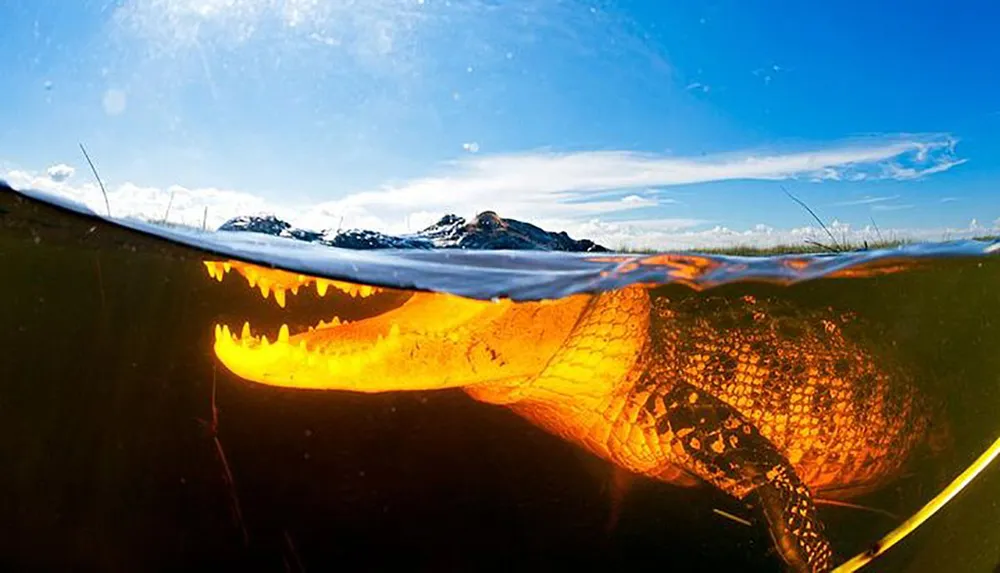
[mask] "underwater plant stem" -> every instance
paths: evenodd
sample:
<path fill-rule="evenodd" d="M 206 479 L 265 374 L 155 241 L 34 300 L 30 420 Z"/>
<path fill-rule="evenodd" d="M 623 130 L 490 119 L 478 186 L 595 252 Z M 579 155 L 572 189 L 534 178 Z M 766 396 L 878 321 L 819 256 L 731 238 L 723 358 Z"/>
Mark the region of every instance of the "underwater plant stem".
<path fill-rule="evenodd" d="M 713 508 L 713 512 L 723 517 L 732 521 L 748 527 L 752 527 L 753 523 L 746 519 L 725 511 L 717 508 Z"/>
<path fill-rule="evenodd" d="M 216 403 L 217 376 L 215 367 L 213 364 L 212 392 L 211 397 L 211 413 L 212 417 L 209 423 L 209 430 L 223 470 L 223 477 L 229 490 L 231 510 L 236 521 L 241 531 L 244 546 L 248 546 L 249 542 L 248 534 L 243 518 L 241 506 L 236 489 L 234 478 L 223 447 L 218 435 L 218 409 Z"/>
<path fill-rule="evenodd" d="M 894 520 L 899 518 L 899 516 L 891 512 L 882 509 L 844 501 L 821 498 L 815 498 L 814 500 L 817 505 L 824 505 L 848 508 L 870 512 L 882 515 Z"/>
<path fill-rule="evenodd" d="M 834 569 L 834 573 L 851 573 L 861 568 L 886 551 L 917 528 L 950 501 L 976 477 L 995 459 L 1000 455 L 1000 436 L 980 456 L 936 496 L 899 526 L 874 544 L 871 548 L 857 555 Z"/>
<path fill-rule="evenodd" d="M 283 533 L 286 544 L 291 558 L 291 563 L 286 555 L 285 561 L 285 570 L 291 572 L 293 569 L 291 564 L 295 565 L 294 571 L 304 573 L 305 569 L 291 536 L 286 528 Z"/>

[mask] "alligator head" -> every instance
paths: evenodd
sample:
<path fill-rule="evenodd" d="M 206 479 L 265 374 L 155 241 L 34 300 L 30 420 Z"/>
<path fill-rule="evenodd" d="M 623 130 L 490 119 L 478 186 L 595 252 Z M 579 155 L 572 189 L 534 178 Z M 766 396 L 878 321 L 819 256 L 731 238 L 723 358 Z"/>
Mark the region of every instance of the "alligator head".
<path fill-rule="evenodd" d="M 353 305 L 378 307 L 377 300 L 388 295 L 406 299 L 401 305 L 371 317 L 351 322 L 332 315 L 309 327 L 295 331 L 285 323 L 268 337 L 246 321 L 243 325 L 216 324 L 214 350 L 221 363 L 241 378 L 262 384 L 292 388 L 376 392 L 464 387 L 480 399 L 504 403 L 515 399 L 516 389 L 543 370 L 557 353 L 566 351 L 570 337 L 580 333 L 580 320 L 597 296 L 581 295 L 536 302 L 482 301 L 441 293 L 401 291 L 319 278 L 232 261 L 205 261 L 209 275 L 220 281 L 232 271 L 244 277 L 250 287 L 259 289 L 262 295 L 284 309 L 290 292 L 293 296 L 302 289 L 313 289 L 322 298 L 333 292 L 351 296 Z M 580 366 L 592 384 L 594 370 L 627 368 L 633 360 L 601 363 L 608 352 L 636 357 L 642 341 L 640 336 L 601 338 L 623 346 L 615 353 L 614 345 L 597 353 L 591 352 Z M 646 317 L 646 295 L 629 299 L 643 308 L 632 309 L 617 300 L 622 316 Z"/>

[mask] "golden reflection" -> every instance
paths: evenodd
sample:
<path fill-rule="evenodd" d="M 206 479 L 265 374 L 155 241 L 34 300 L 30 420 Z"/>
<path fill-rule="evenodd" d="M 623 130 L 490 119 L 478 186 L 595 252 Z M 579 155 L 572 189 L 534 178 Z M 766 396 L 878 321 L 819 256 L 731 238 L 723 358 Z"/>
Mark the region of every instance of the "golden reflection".
<path fill-rule="evenodd" d="M 722 267 L 722 260 L 707 256 L 695 254 L 668 253 L 646 256 L 609 255 L 586 257 L 588 261 L 598 263 L 619 263 L 613 271 L 601 273 L 606 276 L 610 274 L 625 275 L 649 267 L 661 269 L 664 277 L 676 283 L 685 285 L 695 290 L 703 290 L 705 286 L 704 277 Z M 832 271 L 824 275 L 828 278 L 864 278 L 894 273 L 919 268 L 927 263 L 911 259 L 884 258 L 855 264 L 847 268 Z M 793 275 L 800 275 L 823 262 L 821 258 L 801 256 L 790 256 L 775 260 Z M 726 269 L 731 274 L 746 270 L 747 264 L 725 261 Z M 780 278 L 758 279 L 759 280 L 782 283 L 788 280 Z"/>
<path fill-rule="evenodd" d="M 394 310 L 352 323 L 333 316 L 299 333 L 282 324 L 272 342 L 247 322 L 239 328 L 216 324 L 214 349 L 219 360 L 239 377 L 262 384 L 299 388 L 380 392 L 460 387 L 477 400 L 504 405 L 539 426 L 631 472 L 680 485 L 690 485 L 696 477 L 740 499 L 752 499 L 760 505 L 779 554 L 794 571 L 828 571 L 835 561 L 813 498 L 845 499 L 876 489 L 901 474 L 913 452 L 926 441 L 931 411 L 903 368 L 881 362 L 844 332 L 855 317 L 830 311 L 807 311 L 749 296 L 733 301 L 698 295 L 677 300 L 651 296 L 642 285 L 617 290 L 540 302 L 478 301 L 445 294 L 417 292 Z M 385 289 L 322 279 L 234 262 L 206 261 L 209 276 L 221 282 L 232 269 L 283 308 L 287 294 L 311 285 L 323 297 L 333 288 L 362 304 Z M 639 264 L 661 265 L 675 278 L 687 282 L 713 268 L 711 258 L 672 255 L 648 258 Z"/>

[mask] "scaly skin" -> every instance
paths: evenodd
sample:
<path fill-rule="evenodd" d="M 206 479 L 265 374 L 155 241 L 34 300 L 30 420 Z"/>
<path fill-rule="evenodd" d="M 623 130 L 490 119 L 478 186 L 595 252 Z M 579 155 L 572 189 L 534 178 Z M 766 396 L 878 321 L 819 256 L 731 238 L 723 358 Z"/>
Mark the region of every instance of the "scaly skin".
<path fill-rule="evenodd" d="M 245 379 L 269 385 L 376 392 L 460 387 L 477 400 L 506 406 L 533 423 L 629 471 L 680 485 L 705 481 L 736 497 L 758 501 L 778 551 L 791 570 L 824 572 L 832 567 L 832 553 L 814 504 L 814 496 L 841 497 L 872 490 L 894 477 L 927 428 L 926 410 L 915 389 L 900 372 L 879 367 L 872 356 L 843 335 L 844 317 L 797 312 L 774 302 L 759 302 L 748 297 L 736 302 L 698 296 L 676 301 L 652 297 L 640 286 L 594 295 L 579 295 L 553 301 L 523 303 L 473 301 L 443 294 L 416 293 L 400 308 L 353 324 L 328 325 L 294 336 L 283 326 L 275 344 L 253 337 L 248 326 L 240 336 L 233 336 L 227 327 L 217 327 L 215 353 L 228 368 Z M 311 278 L 230 263 L 253 284 L 263 281 L 267 290 L 295 288 L 317 282 Z M 210 274 L 222 281 L 222 267 L 207 263 Z M 332 284 L 357 294 L 357 286 Z"/>

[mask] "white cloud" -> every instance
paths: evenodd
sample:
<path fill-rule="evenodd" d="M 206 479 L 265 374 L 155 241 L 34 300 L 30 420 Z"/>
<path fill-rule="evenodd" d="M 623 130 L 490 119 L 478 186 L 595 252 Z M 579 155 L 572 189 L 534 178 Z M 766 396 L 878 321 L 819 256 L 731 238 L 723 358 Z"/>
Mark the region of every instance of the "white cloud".
<path fill-rule="evenodd" d="M 831 204 L 835 206 L 846 206 L 865 205 L 891 201 L 899 198 L 901 195 L 893 195 L 891 196 L 879 196 L 873 197 L 869 196 L 861 199 L 838 202 Z"/>
<path fill-rule="evenodd" d="M 878 211 L 896 211 L 910 209 L 916 205 L 910 204 L 901 204 L 891 205 L 879 204 L 873 206 L 871 210 Z"/>
<path fill-rule="evenodd" d="M 803 230 L 777 230 L 763 225 L 743 231 L 718 227 L 708 230 L 694 230 L 710 222 L 696 218 L 653 217 L 650 210 L 655 208 L 658 216 L 673 199 L 661 197 L 662 189 L 672 186 L 720 181 L 801 179 L 821 181 L 920 177 L 962 163 L 954 157 L 954 140 L 945 136 L 920 137 L 858 141 L 807 151 L 787 153 L 739 153 L 693 158 L 614 151 L 564 153 L 540 152 L 499 155 L 470 154 L 444 165 L 437 175 L 390 184 L 317 204 L 279 204 L 236 190 L 179 187 L 157 188 L 126 183 L 108 189 L 112 215 L 159 220 L 168 214 L 171 222 L 200 226 L 207 210 L 207 225 L 213 229 L 232 216 L 268 212 L 308 229 L 365 228 L 393 233 L 414 231 L 432 223 L 447 212 L 468 217 L 487 209 L 550 229 L 565 230 L 573 236 L 592 239 L 612 247 L 623 246 L 670 248 L 720 242 L 764 244 L 801 241 Z M 5 177 L 14 186 L 41 189 L 82 202 L 99 213 L 106 210 L 97 184 L 70 185 L 65 179 L 10 170 Z M 898 197 L 868 197 L 857 202 L 885 208 L 903 208 L 881 203 Z"/>
<path fill-rule="evenodd" d="M 278 208 L 259 197 L 245 193 L 208 187 L 192 189 L 174 185 L 165 189 L 126 183 L 108 188 L 108 200 L 114 217 L 135 217 L 155 221 L 163 219 L 170 204 L 168 221 L 200 227 L 207 208 L 207 218 L 205 222 L 209 228 L 216 228 L 230 218 L 239 214 L 253 214 L 261 212 L 275 212 L 287 217 L 294 217 L 296 210 L 286 208 Z M 104 200 L 99 186 L 95 183 L 85 183 L 74 185 L 45 176 L 36 175 L 22 170 L 12 170 L 0 176 L 15 188 L 30 188 L 49 192 L 82 203 L 94 211 L 102 214 L 106 212 Z"/>
<path fill-rule="evenodd" d="M 928 175 L 945 171 L 953 167 L 966 163 L 967 159 L 959 160 L 947 160 L 922 169 L 918 168 L 899 165 L 890 163 L 885 166 L 889 178 L 901 180 L 913 179 Z M 922 161 L 920 153 L 917 154 L 917 160 Z"/>
<path fill-rule="evenodd" d="M 75 173 L 75 169 L 71 166 L 60 163 L 49 167 L 46 171 L 47 176 L 54 182 L 63 182 L 70 178 Z"/>
<path fill-rule="evenodd" d="M 467 215 L 489 208 L 514 218 L 579 220 L 663 204 L 655 195 L 642 198 L 630 190 L 732 180 L 782 180 L 786 179 L 829 180 L 863 180 L 917 178 L 944 165 L 957 165 L 952 137 L 934 136 L 856 141 L 814 150 L 785 153 L 739 153 L 693 158 L 614 151 L 599 151 L 566 153 L 544 152 L 471 156 L 449 163 L 441 174 L 388 185 L 379 189 L 355 193 L 317 206 L 306 215 L 314 226 L 329 215 L 380 219 L 390 231 L 415 211 L 450 212 Z M 892 171 L 891 165 L 910 171 Z"/>

